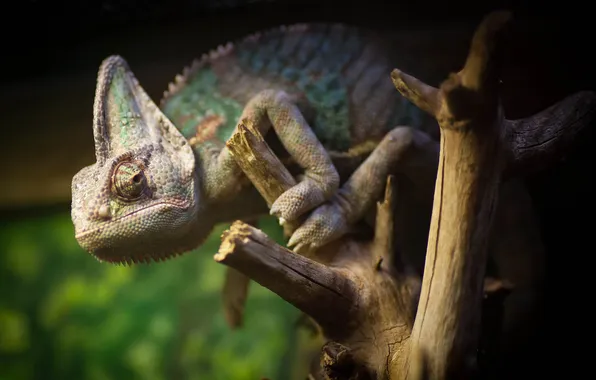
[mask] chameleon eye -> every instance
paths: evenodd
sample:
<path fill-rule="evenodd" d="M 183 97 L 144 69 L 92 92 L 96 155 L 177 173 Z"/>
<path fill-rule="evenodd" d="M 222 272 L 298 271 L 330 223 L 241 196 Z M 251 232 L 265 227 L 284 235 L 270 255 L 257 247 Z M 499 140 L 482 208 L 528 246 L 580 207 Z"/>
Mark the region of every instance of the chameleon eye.
<path fill-rule="evenodd" d="M 140 165 L 132 162 L 121 162 L 114 170 L 112 178 L 112 189 L 118 196 L 127 200 L 134 200 L 140 197 L 143 193 L 146 187 L 146 178 Z"/>

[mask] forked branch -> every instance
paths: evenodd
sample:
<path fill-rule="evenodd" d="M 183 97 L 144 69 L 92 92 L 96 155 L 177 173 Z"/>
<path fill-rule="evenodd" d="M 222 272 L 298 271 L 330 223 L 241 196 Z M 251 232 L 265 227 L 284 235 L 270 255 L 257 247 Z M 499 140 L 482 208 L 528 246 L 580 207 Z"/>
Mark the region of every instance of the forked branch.
<path fill-rule="evenodd" d="M 300 256 L 276 244 L 260 231 L 240 222 L 235 222 L 229 230 L 224 233 L 221 246 L 215 260 L 234 268 L 273 291 L 312 317 L 321 327 L 326 337 L 336 342 L 325 347 L 344 347 L 340 350 L 325 351 L 323 367 L 330 379 L 345 376 L 358 379 L 383 377 L 395 361 L 388 359 L 405 350 L 413 321 L 413 311 L 420 283 L 418 278 L 392 269 L 394 263 L 404 261 L 393 257 L 393 180 L 388 178 L 386 199 L 378 205 L 378 219 L 374 242 L 358 242 L 347 236 L 339 241 L 321 248 L 312 259 Z M 228 147 L 239 164 L 269 204 L 286 189 L 295 183 L 282 164 L 269 149 L 257 130 L 243 121 L 228 143 Z"/>
<path fill-rule="evenodd" d="M 414 379 L 418 376 L 433 379 L 466 378 L 476 357 L 480 331 L 480 316 L 489 237 L 500 182 L 507 165 L 527 159 L 531 144 L 509 132 L 513 124 L 503 120 L 497 93 L 499 69 L 495 56 L 499 47 L 499 34 L 511 16 L 506 12 L 496 12 L 486 18 L 476 32 L 465 66 L 459 73 L 453 74 L 437 89 L 397 70 L 391 74 L 396 87 L 404 96 L 435 117 L 441 128 L 441 148 L 422 288 L 417 277 L 409 275 L 402 260 L 395 256 L 392 203 L 394 196 L 391 177 L 388 182 L 385 200 L 378 205 L 374 242 L 361 242 L 348 235 L 316 252 L 328 258 L 324 264 L 298 255 L 278 245 L 256 228 L 237 222 L 225 233 L 216 260 L 232 267 L 267 287 L 311 316 L 321 325 L 327 338 L 337 342 L 328 346 L 325 367 L 330 378 Z M 266 145 L 259 132 L 242 123 L 228 145 L 238 163 L 269 204 L 296 182 Z M 586 118 L 593 117 L 594 95 L 584 94 L 554 107 L 559 111 L 550 113 L 556 120 L 535 116 L 533 121 L 516 126 L 518 132 L 528 130 L 528 136 L 540 136 L 542 149 L 550 144 L 531 125 L 554 125 L 561 132 L 574 123 L 585 124 Z M 524 143 L 524 153 L 516 153 Z"/>
<path fill-rule="evenodd" d="M 501 133 L 505 136 L 503 148 L 507 158 L 505 170 L 507 175 L 523 175 L 529 172 L 540 170 L 562 157 L 581 131 L 586 127 L 592 124 L 596 118 L 596 93 L 589 91 L 581 91 L 570 95 L 549 107 L 536 114 L 526 118 L 514 120 L 503 119 L 500 125 Z M 426 84 L 408 74 L 395 69 L 391 74 L 392 81 L 399 92 L 418 107 L 436 118 L 440 121 L 441 98 L 444 97 L 450 83 L 456 83 L 449 80 L 443 84 L 443 95 L 440 89 Z M 477 62 L 481 68 L 486 64 L 477 59 L 492 49 L 482 47 L 481 41 L 475 38 L 472 45 L 472 52 L 476 48 L 482 52 L 477 56 L 470 54 L 466 63 L 467 67 L 471 67 L 472 63 Z M 459 75 L 468 73 L 465 68 Z M 457 108 L 451 103 L 450 108 Z M 484 31 L 481 35 L 489 35 Z M 495 33 L 494 26 L 491 33 Z"/>
<path fill-rule="evenodd" d="M 486 17 L 475 33 L 465 66 L 459 73 L 453 74 L 437 89 L 396 69 L 391 74 L 395 86 L 402 95 L 437 119 L 441 130 L 441 148 L 426 260 L 420 300 L 412 335 L 411 353 L 425 357 L 431 379 L 442 379 L 467 372 L 466 363 L 474 363 L 479 334 L 482 289 L 487 253 L 487 243 L 495 209 L 499 183 L 507 166 L 520 165 L 529 159 L 554 153 L 555 140 L 567 141 L 593 117 L 596 100 L 593 93 L 580 93 L 522 122 L 510 122 L 503 120 L 503 113 L 499 106 L 497 89 L 500 71 L 495 57 L 499 46 L 499 36 L 511 16 L 506 12 L 495 12 Z"/>

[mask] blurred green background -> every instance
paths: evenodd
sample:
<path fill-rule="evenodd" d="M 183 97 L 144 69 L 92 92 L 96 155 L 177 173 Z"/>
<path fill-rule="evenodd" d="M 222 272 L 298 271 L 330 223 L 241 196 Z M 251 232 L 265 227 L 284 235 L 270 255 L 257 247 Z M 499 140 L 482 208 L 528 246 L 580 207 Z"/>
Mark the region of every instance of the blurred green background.
<path fill-rule="evenodd" d="M 213 254 L 218 250 L 220 233 L 228 226 L 218 226 L 207 243 L 198 250 L 160 264 L 141 264 L 134 266 L 117 266 L 100 263 L 82 250 L 75 241 L 73 227 L 67 209 L 44 214 L 17 218 L 4 216 L 0 222 L 0 279 L 1 283 L 0 314 L 0 379 L 145 379 L 149 380 L 176 379 L 302 379 L 306 377 L 306 365 L 300 361 L 300 347 L 308 338 L 309 333 L 296 327 L 298 311 L 275 294 L 255 283 L 251 283 L 243 328 L 232 332 L 225 323 L 220 296 L 226 267 L 213 261 Z M 269 218 L 261 220 L 261 228 L 278 241 L 282 240 L 281 229 Z"/>

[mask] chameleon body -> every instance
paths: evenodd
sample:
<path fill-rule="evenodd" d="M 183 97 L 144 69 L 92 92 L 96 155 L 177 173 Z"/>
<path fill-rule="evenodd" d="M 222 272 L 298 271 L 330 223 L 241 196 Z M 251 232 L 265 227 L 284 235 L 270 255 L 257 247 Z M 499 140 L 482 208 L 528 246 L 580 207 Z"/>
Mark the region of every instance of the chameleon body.
<path fill-rule="evenodd" d="M 161 103 L 162 110 L 187 138 L 193 138 L 198 131 L 205 129 L 201 123 L 212 114 L 221 117 L 221 125 L 213 129 L 217 131 L 213 136 L 219 145 L 227 140 L 233 132 L 244 107 L 255 95 L 264 90 L 281 90 L 302 95 L 314 110 L 314 115 L 310 123 L 314 133 L 327 149 L 335 151 L 344 151 L 366 139 L 379 139 L 389 130 L 397 125 L 412 125 L 420 122 L 422 111 L 404 100 L 391 85 L 388 76 L 392 66 L 381 40 L 360 30 L 339 25 L 297 25 L 249 37 L 235 46 L 231 44 L 221 47 L 214 53 L 205 56 L 186 72 L 165 96 Z"/>
<path fill-rule="evenodd" d="M 423 131 L 436 134 L 436 122 L 402 97 L 394 88 L 389 76 L 394 63 L 389 53 L 397 51 L 371 32 L 347 26 L 314 24 L 285 27 L 250 36 L 236 44 L 222 46 L 196 61 L 171 83 L 159 107 L 146 94 L 122 57 L 112 56 L 103 61 L 99 71 L 94 108 L 94 135 L 97 162 L 75 174 L 72 186 L 72 217 L 79 244 L 101 260 L 128 263 L 162 259 L 196 248 L 218 222 L 254 216 L 268 211 L 228 152 L 225 144 L 242 118 L 249 118 L 269 140 L 277 138 L 281 143 L 275 153 L 288 156 L 305 171 L 298 184 L 280 196 L 271 207 L 271 213 L 283 221 L 296 219 L 306 212 L 317 209 L 290 239 L 288 244 L 298 250 L 317 247 L 339 237 L 373 205 L 382 192 L 387 174 L 397 168 L 406 169 L 403 161 L 418 163 L 411 170 L 430 167 L 429 178 L 433 179 L 435 163 L 425 166 L 424 160 L 436 161 L 437 145 Z M 363 156 L 342 167 L 340 179 L 334 158 L 356 156 Z M 414 144 L 425 149 L 410 149 Z"/>

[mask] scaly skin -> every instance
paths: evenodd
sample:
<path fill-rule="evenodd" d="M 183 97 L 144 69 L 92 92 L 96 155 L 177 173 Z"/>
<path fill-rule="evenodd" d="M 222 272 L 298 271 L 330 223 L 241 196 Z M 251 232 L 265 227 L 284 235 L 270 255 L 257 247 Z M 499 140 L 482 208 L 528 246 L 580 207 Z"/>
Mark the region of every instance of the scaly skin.
<path fill-rule="evenodd" d="M 99 70 L 94 109 L 94 133 L 97 163 L 81 170 L 73 179 L 72 217 L 79 244 L 100 259 L 112 262 L 133 262 L 163 259 L 198 247 L 216 223 L 258 215 L 268 211 L 224 146 L 241 118 L 249 118 L 269 140 L 276 135 L 282 145 L 277 151 L 280 156 L 287 155 L 305 171 L 299 183 L 280 196 L 270 209 L 282 221 L 293 220 L 325 203 L 291 237 L 289 244 L 297 250 L 312 249 L 339 237 L 372 206 L 381 194 L 387 174 L 396 170 L 428 171 L 418 179 L 433 181 L 437 144 L 421 130 L 436 131 L 436 123 L 395 91 L 389 76 L 392 66 L 388 53 L 397 51 L 372 33 L 338 25 L 298 25 L 248 37 L 238 44 L 222 47 L 199 60 L 171 85 L 159 108 L 151 101 L 121 57 L 113 56 L 106 59 Z M 341 170 L 343 185 L 339 191 L 340 178 L 332 157 L 353 156 L 354 151 L 365 151 L 365 161 L 355 160 Z M 370 156 L 364 146 L 376 147 Z M 418 128 L 401 127 L 397 125 L 413 125 Z"/>

